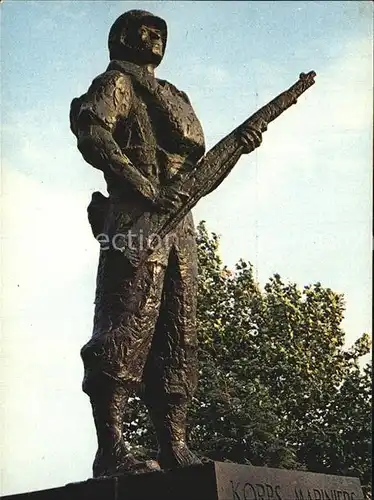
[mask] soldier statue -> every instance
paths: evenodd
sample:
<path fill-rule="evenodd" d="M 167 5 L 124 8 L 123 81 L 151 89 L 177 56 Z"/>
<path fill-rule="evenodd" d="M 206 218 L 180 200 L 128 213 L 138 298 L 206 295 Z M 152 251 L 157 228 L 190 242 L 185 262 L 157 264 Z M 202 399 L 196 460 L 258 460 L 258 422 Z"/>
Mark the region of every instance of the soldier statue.
<path fill-rule="evenodd" d="M 137 473 L 160 469 L 168 470 L 202 462 L 187 446 L 186 437 L 187 410 L 197 384 L 197 340 L 196 331 L 197 255 L 193 220 L 190 211 L 177 225 L 172 238 L 166 238 L 142 265 L 135 281 L 134 269 L 120 248 L 113 244 L 101 247 L 98 270 L 93 335 L 81 351 L 85 369 L 83 390 L 90 398 L 97 435 L 98 447 L 93 466 L 93 477 L 109 476 L 127 472 Z M 110 63 L 106 71 L 94 79 L 86 94 L 73 100 L 70 113 L 71 128 L 77 139 L 78 148 L 86 162 L 103 172 L 107 184 L 108 198 L 96 191 L 88 208 L 89 220 L 95 237 L 105 235 L 111 243 L 118 234 L 125 234 L 134 213 L 153 214 L 166 212 L 187 199 L 190 194 L 173 188 L 171 181 L 183 165 L 184 170 L 193 169 L 205 153 L 203 130 L 186 94 L 167 81 L 156 78 L 154 72 L 163 57 L 167 40 L 167 28 L 164 20 L 146 11 L 132 10 L 120 16 L 110 29 L 109 44 Z M 155 430 L 159 447 L 157 460 L 138 460 L 126 447 L 123 436 L 123 428 L 128 398 L 136 394 L 144 402 Z M 248 153 L 260 145 L 263 126 L 243 128 L 240 134 L 241 152 Z"/>

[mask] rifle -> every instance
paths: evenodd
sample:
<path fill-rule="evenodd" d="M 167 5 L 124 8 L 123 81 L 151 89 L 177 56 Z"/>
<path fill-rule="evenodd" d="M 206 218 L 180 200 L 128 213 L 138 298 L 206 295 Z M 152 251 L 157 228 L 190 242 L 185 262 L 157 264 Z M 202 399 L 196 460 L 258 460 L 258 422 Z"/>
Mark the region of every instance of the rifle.
<path fill-rule="evenodd" d="M 126 256 L 134 268 L 139 267 L 154 250 L 163 238 L 174 230 L 178 224 L 197 203 L 200 199 L 218 186 L 229 173 L 242 155 L 243 147 L 239 138 L 240 131 L 247 127 L 258 128 L 263 123 L 269 124 L 296 102 L 298 97 L 314 84 L 315 71 L 307 73 L 301 73 L 298 81 L 256 112 L 220 141 L 200 160 L 192 170 L 188 167 L 183 168 L 173 177 L 171 187 L 174 191 L 179 190 L 189 194 L 187 199 L 170 211 L 162 213 L 158 212 L 141 214 L 131 227 L 131 234 L 137 239 L 141 234 L 141 241 L 147 241 L 145 248 L 124 246 L 121 250 Z"/>

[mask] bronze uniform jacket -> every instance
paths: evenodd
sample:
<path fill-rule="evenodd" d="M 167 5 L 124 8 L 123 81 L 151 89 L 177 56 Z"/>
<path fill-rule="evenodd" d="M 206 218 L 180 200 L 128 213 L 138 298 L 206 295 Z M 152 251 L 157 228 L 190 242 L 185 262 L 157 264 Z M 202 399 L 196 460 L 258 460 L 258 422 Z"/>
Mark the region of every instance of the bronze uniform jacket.
<path fill-rule="evenodd" d="M 91 125 L 100 125 L 110 133 L 123 154 L 127 156 L 140 173 L 156 186 L 167 183 L 184 163 L 193 166 L 203 156 L 205 149 L 203 131 L 186 94 L 165 80 L 158 80 L 137 65 L 121 61 L 112 61 L 109 65 L 107 71 L 95 78 L 86 94 L 73 101 L 71 111 L 71 124 L 73 132 L 78 136 L 81 129 L 86 129 Z M 116 187 L 121 181 L 116 174 L 103 170 L 108 184 L 108 193 L 117 193 Z"/>

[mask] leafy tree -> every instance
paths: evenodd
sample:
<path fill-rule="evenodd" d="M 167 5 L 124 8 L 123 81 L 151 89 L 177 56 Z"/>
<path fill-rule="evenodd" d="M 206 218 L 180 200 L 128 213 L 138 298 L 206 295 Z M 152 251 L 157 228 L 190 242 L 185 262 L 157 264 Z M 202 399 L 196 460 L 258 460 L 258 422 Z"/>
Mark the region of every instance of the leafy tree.
<path fill-rule="evenodd" d="M 319 472 L 360 476 L 363 485 L 369 485 L 371 474 L 371 372 L 368 364 L 363 371 L 359 366 L 360 358 L 371 350 L 368 334 L 363 334 L 349 350 L 344 349 L 345 334 L 341 327 L 345 306 L 343 296 L 318 283 L 306 286 L 301 291 L 294 283 L 284 283 L 278 273 L 270 278 L 262 291 L 255 279 L 252 265 L 240 260 L 233 272 L 222 264 L 219 255 L 219 239 L 216 234 L 209 235 L 202 222 L 198 228 L 199 268 L 198 324 L 199 344 L 200 381 L 190 414 L 191 427 L 189 437 L 193 449 L 213 459 L 289 468 L 296 468 Z M 155 449 L 156 442 L 145 413 L 137 398 L 129 406 L 131 424 L 124 430 L 127 438 L 139 451 Z"/>

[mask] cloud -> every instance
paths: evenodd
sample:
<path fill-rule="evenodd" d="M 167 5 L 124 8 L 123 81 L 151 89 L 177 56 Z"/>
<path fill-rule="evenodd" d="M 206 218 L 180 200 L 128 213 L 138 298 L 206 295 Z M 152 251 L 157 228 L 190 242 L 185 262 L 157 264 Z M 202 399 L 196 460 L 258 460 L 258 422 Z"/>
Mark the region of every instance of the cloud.
<path fill-rule="evenodd" d="M 303 95 L 296 104 L 275 121 L 264 135 L 263 144 L 256 152 L 242 159 L 222 185 L 212 194 L 201 201 L 194 211 L 196 219 L 207 219 L 210 228 L 222 233 L 221 250 L 224 262 L 232 266 L 241 256 L 255 264 L 262 285 L 274 271 L 302 285 L 319 280 L 339 292 L 343 292 L 347 299 L 346 327 L 350 341 L 363 331 L 371 329 L 369 260 L 370 256 L 371 172 L 371 115 L 372 83 L 370 50 L 366 39 L 349 43 L 342 59 L 333 58 L 323 67 L 317 68 L 316 84 Z M 265 102 L 275 96 L 277 92 L 265 88 L 258 100 Z M 268 66 L 263 70 L 269 74 L 268 82 L 273 82 L 276 69 Z M 236 109 L 235 96 L 231 96 L 229 108 Z M 237 97 L 242 107 L 243 98 L 239 93 Z M 221 137 L 217 136 L 210 142 L 215 142 Z"/>
<path fill-rule="evenodd" d="M 43 184 L 32 177 L 8 168 L 3 174 L 2 221 L 2 276 L 3 292 L 1 308 L 2 320 L 2 355 L 1 372 L 3 383 L 1 392 L 6 405 L 1 416 L 4 430 L 2 442 L 3 463 L 2 492 L 13 492 L 16 484 L 19 491 L 48 488 L 67 481 L 77 481 L 90 475 L 90 458 L 94 451 L 95 442 L 93 425 L 81 433 L 83 422 L 91 421 L 89 404 L 80 391 L 79 382 L 82 377 L 82 365 L 79 355 L 80 348 L 91 335 L 95 278 L 98 253 L 98 246 L 91 235 L 85 213 L 86 195 L 53 185 Z M 33 459 L 18 451 L 24 447 L 24 435 Z M 39 474 L 44 463 L 48 463 L 48 474 Z M 67 436 L 79 436 L 66 446 Z M 28 475 L 20 477 L 19 470 L 27 469 Z"/>
<path fill-rule="evenodd" d="M 209 87 L 216 86 L 222 84 L 227 84 L 231 79 L 229 74 L 227 70 L 222 67 L 216 65 L 212 65 L 208 63 L 209 64 L 199 65 L 197 68 L 195 65 L 195 71 L 192 72 L 193 74 L 199 72 L 199 77 L 203 79 L 205 85 Z"/>
<path fill-rule="evenodd" d="M 5 314 L 13 315 L 30 307 L 29 314 L 35 306 L 35 298 L 42 294 L 47 300 L 46 289 L 66 292 L 69 285 L 87 273 L 87 269 L 93 270 L 98 250 L 97 245 L 92 236 L 86 216 L 87 195 L 82 193 L 50 186 L 39 182 L 30 176 L 9 169 L 4 171 L 2 204 L 3 216 L 3 254 L 4 266 L 2 274 L 7 293 L 4 299 Z M 74 301 L 68 308 L 74 307 Z M 31 296 L 33 301 L 27 300 Z"/>
<path fill-rule="evenodd" d="M 332 64 L 317 71 L 316 84 L 299 98 L 298 103 L 287 111 L 273 123 L 263 137 L 263 144 L 257 152 L 241 159 L 237 169 L 230 175 L 230 182 L 235 183 L 236 195 L 246 193 L 248 203 L 253 205 L 254 200 L 264 206 L 278 189 L 295 176 L 306 175 L 311 171 L 320 172 L 322 165 L 339 173 L 343 170 L 352 170 L 352 160 L 367 162 L 369 152 L 365 149 L 358 151 L 354 150 L 355 142 L 358 136 L 370 134 L 371 118 L 371 60 L 368 53 L 366 40 L 362 40 L 350 45 L 343 60 L 333 60 Z M 218 190 L 233 191 L 226 182 Z M 230 106 L 236 108 L 235 94 Z M 268 68 L 269 73 L 276 74 L 275 68 Z M 269 100 L 276 95 L 267 91 Z M 221 137 L 215 135 L 214 140 L 209 142 L 215 142 Z M 251 182 L 256 169 L 255 183 Z M 249 178 L 248 182 L 241 182 L 245 177 Z M 363 168 L 368 168 L 366 163 Z M 240 100 L 242 106 L 242 96 Z"/>

